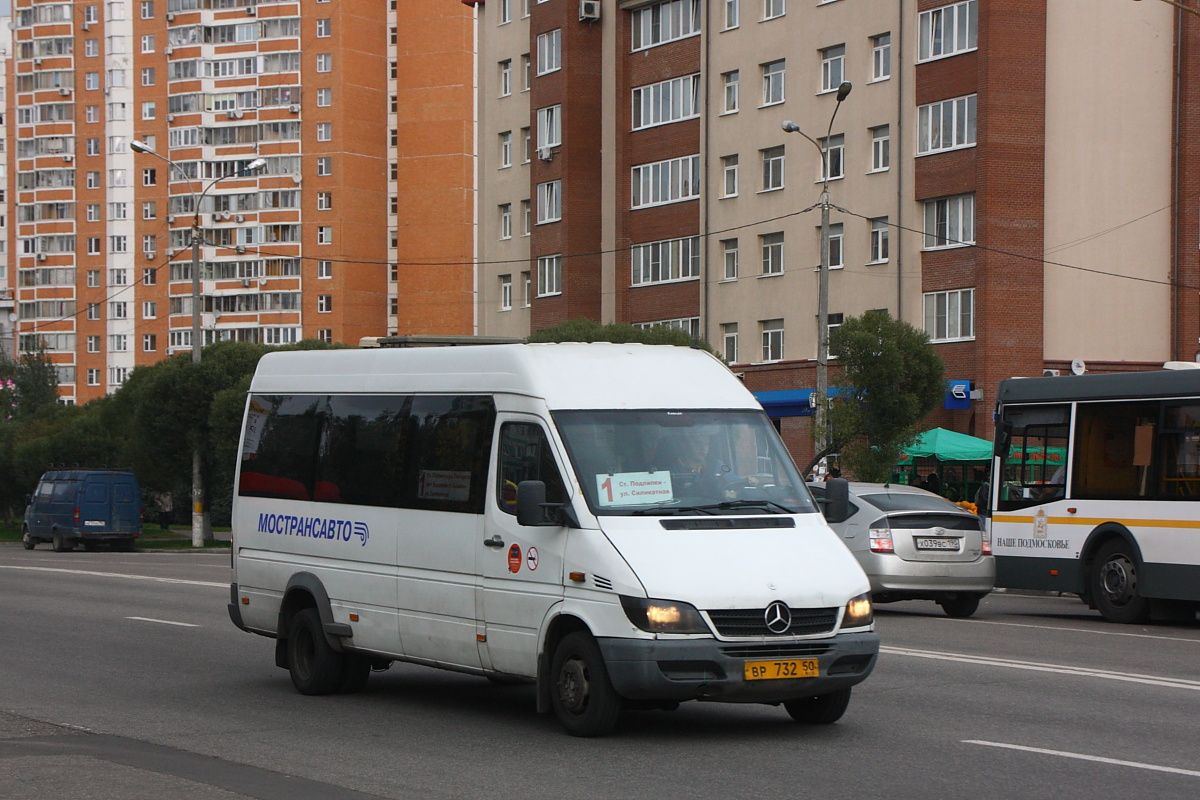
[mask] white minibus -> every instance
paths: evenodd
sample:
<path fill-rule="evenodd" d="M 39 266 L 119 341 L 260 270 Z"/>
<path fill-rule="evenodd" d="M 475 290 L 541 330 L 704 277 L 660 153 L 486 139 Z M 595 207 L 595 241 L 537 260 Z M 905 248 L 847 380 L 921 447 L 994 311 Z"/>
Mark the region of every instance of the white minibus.
<path fill-rule="evenodd" d="M 796 721 L 830 723 L 843 716 L 853 686 L 871 674 L 878 652 L 867 578 L 822 516 L 766 414 L 737 378 L 710 353 L 684 347 L 599 344 L 530 344 L 270 353 L 258 365 L 247 400 L 233 508 L 233 577 L 229 614 L 240 629 L 276 639 L 275 659 L 304 695 L 360 690 L 372 672 L 399 660 L 509 681 L 535 682 L 538 711 L 552 711 L 571 735 L 593 736 L 611 731 L 622 708 L 672 708 L 686 700 L 781 704 Z M 847 503 L 844 482 L 831 482 L 829 504 Z"/>

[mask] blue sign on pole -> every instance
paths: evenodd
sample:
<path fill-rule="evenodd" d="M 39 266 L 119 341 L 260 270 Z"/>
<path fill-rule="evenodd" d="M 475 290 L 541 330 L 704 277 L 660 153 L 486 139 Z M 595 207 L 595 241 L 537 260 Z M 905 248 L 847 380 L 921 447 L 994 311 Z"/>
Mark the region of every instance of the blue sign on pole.
<path fill-rule="evenodd" d="M 944 408 L 950 410 L 968 410 L 971 406 L 971 380 L 948 380 L 944 403 Z"/>

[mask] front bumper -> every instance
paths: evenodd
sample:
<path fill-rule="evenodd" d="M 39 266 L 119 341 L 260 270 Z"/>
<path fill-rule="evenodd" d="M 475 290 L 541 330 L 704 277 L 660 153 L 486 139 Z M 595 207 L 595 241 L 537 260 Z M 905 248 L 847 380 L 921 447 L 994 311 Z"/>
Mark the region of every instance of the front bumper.
<path fill-rule="evenodd" d="M 696 699 L 726 702 L 776 703 L 796 698 L 820 695 L 855 685 L 868 677 L 877 661 L 880 637 L 872 632 L 842 634 L 826 639 L 779 642 L 734 642 L 711 639 L 691 640 L 655 640 L 600 638 L 598 642 L 614 688 L 623 697 L 636 700 L 682 701 Z M 819 665 L 819 677 L 769 680 L 745 680 L 743 667 L 747 661 L 765 661 L 795 658 L 817 658 Z"/>

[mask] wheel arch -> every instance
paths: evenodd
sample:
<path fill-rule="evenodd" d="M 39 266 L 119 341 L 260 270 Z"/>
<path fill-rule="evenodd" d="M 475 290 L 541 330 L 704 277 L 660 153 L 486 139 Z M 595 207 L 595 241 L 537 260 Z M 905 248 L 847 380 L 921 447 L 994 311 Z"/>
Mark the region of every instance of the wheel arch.
<path fill-rule="evenodd" d="M 538 658 L 537 669 L 537 677 L 536 704 L 538 713 L 547 713 L 552 710 L 551 697 L 552 684 L 551 665 L 555 650 L 562 639 L 572 632 L 581 631 L 591 635 L 591 629 L 583 619 L 571 613 L 555 615 L 546 625 Z"/>
<path fill-rule="evenodd" d="M 1105 522 L 1098 526 L 1090 533 L 1081 550 L 1079 559 L 1080 565 L 1079 574 L 1082 585 L 1080 595 L 1091 605 L 1092 601 L 1088 576 L 1093 565 L 1096 554 L 1103 545 L 1115 539 L 1124 540 L 1130 549 L 1139 568 L 1143 562 L 1141 551 L 1136 539 L 1126 526 L 1115 522 Z"/>
<path fill-rule="evenodd" d="M 293 617 L 305 608 L 313 608 L 317 610 L 327 642 L 335 652 L 344 652 L 340 639 L 330 633 L 330 628 L 336 624 L 333 616 L 331 604 L 327 591 L 318 577 L 310 572 L 301 572 L 293 575 L 288 581 L 279 610 L 276 631 L 276 665 L 287 669 L 287 648 L 286 641 Z"/>

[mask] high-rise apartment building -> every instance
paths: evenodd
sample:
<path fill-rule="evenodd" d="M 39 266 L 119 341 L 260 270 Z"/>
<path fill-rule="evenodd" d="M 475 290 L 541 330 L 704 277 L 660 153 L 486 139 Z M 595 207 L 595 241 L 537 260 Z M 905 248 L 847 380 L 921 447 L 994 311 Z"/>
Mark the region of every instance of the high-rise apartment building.
<path fill-rule="evenodd" d="M 1067 0 L 803 0 L 489 0 L 479 4 L 479 314 L 481 333 L 516 335 L 574 317 L 678 327 L 709 339 L 776 418 L 794 453 L 812 453 L 809 396 L 814 384 L 818 328 L 879 308 L 928 332 L 954 381 L 974 389 L 966 403 L 951 397 L 934 423 L 988 437 L 995 392 L 1001 378 L 1081 367 L 1091 371 L 1135 370 L 1200 356 L 1200 71 L 1200 17 L 1162 2 Z M 826 184 L 831 198 L 828 318 L 817 320 L 821 232 L 818 199 Z M 839 107 L 836 96 L 843 80 L 854 87 Z"/>
<path fill-rule="evenodd" d="M 9 273 L 16 296 L 17 344 L 24 351 L 42 346 L 57 366 L 63 399 L 81 402 L 116 389 L 134 368 L 192 348 L 192 228 L 196 222 L 202 233 L 199 298 L 203 342 L 234 340 L 286 345 L 306 337 L 345 343 L 389 333 L 470 333 L 472 281 L 471 113 L 472 17 L 469 8 L 430 0 L 402 4 L 353 0 L 129 0 L 61 3 L 14 0 L 7 89 L 9 134 L 7 191 L 15 209 L 8 229 Z"/>

